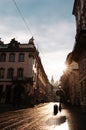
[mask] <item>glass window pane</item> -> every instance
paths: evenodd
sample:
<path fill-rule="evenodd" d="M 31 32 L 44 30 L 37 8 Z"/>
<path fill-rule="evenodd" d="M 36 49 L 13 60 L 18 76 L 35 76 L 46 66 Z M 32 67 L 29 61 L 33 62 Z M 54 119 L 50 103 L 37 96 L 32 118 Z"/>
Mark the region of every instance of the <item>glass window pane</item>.
<path fill-rule="evenodd" d="M 14 71 L 11 67 L 9 70 L 8 68 L 7 78 L 13 78 L 13 73 Z"/>
<path fill-rule="evenodd" d="M 5 60 L 6 62 L 6 54 L 4 53 L 2 53 L 0 59 L 0 61 L 4 62 Z"/>
<path fill-rule="evenodd" d="M 19 55 L 19 62 L 24 62 L 24 54 L 22 53 L 20 54 Z"/>
<path fill-rule="evenodd" d="M 23 78 L 23 69 L 21 68 L 19 68 L 17 74 L 18 78 Z"/>
<path fill-rule="evenodd" d="M 4 69 L 2 68 L 0 68 L 0 77 L 1 79 L 4 78 Z"/>
<path fill-rule="evenodd" d="M 9 60 L 10 62 L 14 62 L 15 60 L 15 54 L 10 54 L 9 56 Z"/>

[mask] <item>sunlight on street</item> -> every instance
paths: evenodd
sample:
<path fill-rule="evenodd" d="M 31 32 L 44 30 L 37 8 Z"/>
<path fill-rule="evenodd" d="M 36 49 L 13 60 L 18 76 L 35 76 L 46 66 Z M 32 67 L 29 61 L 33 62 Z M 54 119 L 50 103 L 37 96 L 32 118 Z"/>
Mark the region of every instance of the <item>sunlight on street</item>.
<path fill-rule="evenodd" d="M 0 130 L 86 130 L 86 129 L 82 129 L 85 128 L 86 128 L 86 126 L 84 124 L 85 120 L 85 116 L 84 115 L 80 116 L 81 112 L 80 114 L 77 110 L 72 108 L 70 109 L 68 108 L 62 104 L 62 107 L 61 112 L 59 108 L 59 107 L 54 107 L 58 105 L 59 106 L 59 103 L 55 102 L 54 103 L 50 102 L 48 103 L 42 103 L 33 107 L 34 108 L 29 108 L 25 109 L 12 111 L 0 114 Z M 55 108 L 57 108 L 58 112 L 57 110 L 55 114 Z M 82 128 L 83 125 L 84 127 Z"/>
<path fill-rule="evenodd" d="M 46 115 L 48 116 L 45 116 L 45 117 L 44 121 L 45 119 L 44 130 L 46 129 L 47 130 L 58 130 L 56 129 L 61 130 L 69 130 L 69 128 L 67 120 L 65 111 L 62 110 L 61 112 L 58 111 L 57 115 L 55 115 L 53 114 L 54 108 L 54 106 L 55 104 L 58 105 L 60 104 L 58 103 L 51 103 L 45 106 L 45 111 L 43 111 L 44 109 L 40 112 L 43 114 L 44 112 L 44 114 L 49 113 L 51 113 Z"/>

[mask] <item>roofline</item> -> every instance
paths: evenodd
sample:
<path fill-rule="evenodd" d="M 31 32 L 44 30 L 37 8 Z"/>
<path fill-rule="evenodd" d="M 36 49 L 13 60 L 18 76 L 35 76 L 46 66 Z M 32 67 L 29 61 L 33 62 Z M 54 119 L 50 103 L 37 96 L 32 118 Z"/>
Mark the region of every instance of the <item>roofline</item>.
<path fill-rule="evenodd" d="M 74 2 L 72 14 L 74 15 L 75 14 L 74 11 L 75 13 L 75 8 L 77 0 L 74 0 Z"/>

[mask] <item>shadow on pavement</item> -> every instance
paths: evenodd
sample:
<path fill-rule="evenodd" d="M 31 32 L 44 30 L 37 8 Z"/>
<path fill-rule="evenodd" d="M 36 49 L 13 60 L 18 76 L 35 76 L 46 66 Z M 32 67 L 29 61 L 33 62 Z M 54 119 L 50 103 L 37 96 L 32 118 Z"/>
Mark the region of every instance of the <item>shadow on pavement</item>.
<path fill-rule="evenodd" d="M 66 116 L 61 116 L 59 117 L 53 117 L 47 120 L 46 123 L 46 124 L 50 126 L 53 125 L 60 125 L 65 122 L 66 122 Z"/>

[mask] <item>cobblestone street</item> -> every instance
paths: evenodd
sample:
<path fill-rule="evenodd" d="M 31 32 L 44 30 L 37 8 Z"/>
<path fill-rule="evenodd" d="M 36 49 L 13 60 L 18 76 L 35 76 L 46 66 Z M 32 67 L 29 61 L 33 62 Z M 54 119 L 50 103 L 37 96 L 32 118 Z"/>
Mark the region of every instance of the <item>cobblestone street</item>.
<path fill-rule="evenodd" d="M 73 108 L 69 108 L 63 107 L 62 111 L 60 112 L 56 115 L 53 114 L 53 107 L 55 103 L 44 103 L 46 104 L 41 104 L 36 106 L 32 108 L 24 109 L 13 111 L 5 112 L 0 114 L 0 130 L 58 130 L 56 129 L 61 130 L 86 130 L 86 126 L 85 123 L 86 119 L 86 115 L 82 113 L 78 110 Z M 58 106 L 58 103 L 57 104 Z"/>

